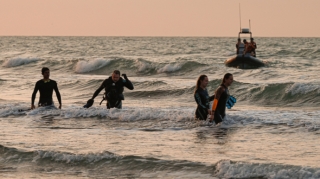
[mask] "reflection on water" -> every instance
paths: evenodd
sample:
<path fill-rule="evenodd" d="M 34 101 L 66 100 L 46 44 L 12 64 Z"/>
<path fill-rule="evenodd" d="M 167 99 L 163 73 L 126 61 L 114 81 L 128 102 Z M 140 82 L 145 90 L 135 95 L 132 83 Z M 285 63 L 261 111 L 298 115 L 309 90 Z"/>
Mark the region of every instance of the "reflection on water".
<path fill-rule="evenodd" d="M 220 144 L 222 145 L 227 143 L 228 141 L 228 135 L 230 134 L 231 130 L 232 129 L 218 127 L 214 126 L 215 127 L 209 127 L 203 128 L 196 132 L 196 137 L 195 142 L 198 143 L 204 143 L 208 142 L 207 140 L 211 141 L 213 140 L 215 144 Z"/>

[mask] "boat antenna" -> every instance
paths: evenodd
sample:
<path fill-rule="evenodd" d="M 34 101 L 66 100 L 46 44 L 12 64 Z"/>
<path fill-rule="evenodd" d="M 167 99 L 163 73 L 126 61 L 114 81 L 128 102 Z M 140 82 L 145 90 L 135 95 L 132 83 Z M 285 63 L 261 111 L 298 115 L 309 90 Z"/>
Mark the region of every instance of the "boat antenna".
<path fill-rule="evenodd" d="M 240 2 L 239 5 L 239 13 L 240 27 L 240 33 L 241 31 L 241 11 Z"/>

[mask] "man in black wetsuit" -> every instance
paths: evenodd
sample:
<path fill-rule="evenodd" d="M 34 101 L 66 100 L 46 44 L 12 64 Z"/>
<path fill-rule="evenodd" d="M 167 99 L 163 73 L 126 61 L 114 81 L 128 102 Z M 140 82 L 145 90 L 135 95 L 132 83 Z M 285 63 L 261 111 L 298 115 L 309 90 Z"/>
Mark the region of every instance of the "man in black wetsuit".
<path fill-rule="evenodd" d="M 59 92 L 56 81 L 49 79 L 50 73 L 50 72 L 49 68 L 45 67 L 43 67 L 42 70 L 43 79 L 39 80 L 36 84 L 34 90 L 32 94 L 32 98 L 31 109 L 35 109 L 35 107 L 34 103 L 37 91 L 39 90 L 40 94 L 40 96 L 38 104 L 39 108 L 41 106 L 46 106 L 53 105 L 53 100 L 52 98 L 53 90 L 55 91 L 57 98 L 59 102 L 59 109 L 61 109 L 61 104 L 62 106 L 61 99 L 60 92 Z"/>
<path fill-rule="evenodd" d="M 233 75 L 229 73 L 228 73 L 226 74 L 225 74 L 221 84 L 217 89 L 215 92 L 214 103 L 213 101 L 212 110 L 212 114 L 210 118 L 210 121 L 214 120 L 216 124 L 217 124 L 221 123 L 226 114 L 225 113 L 226 108 L 226 104 L 228 100 L 230 95 L 228 89 L 228 87 L 232 84 L 233 80 Z"/>
<path fill-rule="evenodd" d="M 123 96 L 124 87 L 128 88 L 128 89 L 132 90 L 134 89 L 133 85 L 129 79 L 127 77 L 125 73 L 121 75 L 125 78 L 124 79 L 120 77 L 120 71 L 118 70 L 114 70 L 113 74 L 108 79 L 104 80 L 100 87 L 97 89 L 90 100 L 93 100 L 104 88 L 105 90 L 105 94 L 104 99 L 107 100 L 107 107 L 108 109 L 112 108 L 116 108 L 121 109 L 122 107 L 122 100 L 124 100 L 124 94 Z"/>

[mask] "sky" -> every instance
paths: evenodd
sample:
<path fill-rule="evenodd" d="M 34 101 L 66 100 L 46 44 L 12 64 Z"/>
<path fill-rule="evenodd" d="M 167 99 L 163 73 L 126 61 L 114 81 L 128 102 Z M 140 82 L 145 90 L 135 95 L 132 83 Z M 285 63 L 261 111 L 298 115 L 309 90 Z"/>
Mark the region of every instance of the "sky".
<path fill-rule="evenodd" d="M 0 36 L 195 36 L 230 37 L 237 36 L 240 28 L 239 3 L 241 7 L 241 24 L 242 28 L 249 27 L 249 18 L 251 23 L 251 29 L 253 36 L 264 37 L 320 37 L 320 0 L 0 0 Z"/>

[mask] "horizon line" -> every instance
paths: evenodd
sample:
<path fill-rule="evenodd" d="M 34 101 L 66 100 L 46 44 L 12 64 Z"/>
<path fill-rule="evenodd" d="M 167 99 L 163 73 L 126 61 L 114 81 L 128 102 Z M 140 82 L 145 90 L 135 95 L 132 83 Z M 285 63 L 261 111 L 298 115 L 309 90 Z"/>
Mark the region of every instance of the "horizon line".
<path fill-rule="evenodd" d="M 156 36 L 158 35 L 152 36 L 138 36 L 132 35 L 134 36 L 130 36 L 122 35 L 124 36 L 111 35 L 107 36 L 109 35 L 0 35 L 0 37 L 137 37 L 144 38 L 142 37 L 148 38 L 152 37 L 167 38 L 205 38 L 238 38 L 238 36 Z M 252 37 L 259 38 L 320 38 L 320 36 L 254 36 Z"/>

